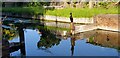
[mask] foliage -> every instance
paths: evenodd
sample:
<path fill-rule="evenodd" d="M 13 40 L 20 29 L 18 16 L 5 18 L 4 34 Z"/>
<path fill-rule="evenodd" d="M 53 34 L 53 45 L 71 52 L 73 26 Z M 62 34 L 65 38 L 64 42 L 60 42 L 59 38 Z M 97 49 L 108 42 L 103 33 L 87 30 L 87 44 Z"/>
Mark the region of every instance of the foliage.
<path fill-rule="evenodd" d="M 99 2 L 100 7 L 105 7 L 109 4 L 107 2 Z"/>
<path fill-rule="evenodd" d="M 94 37 L 92 35 L 89 39 L 89 43 L 94 43 Z"/>
<path fill-rule="evenodd" d="M 3 7 L 2 9 L 2 13 L 3 12 L 15 13 L 22 14 L 28 14 L 35 15 L 44 14 L 45 10 L 43 7 Z"/>
<path fill-rule="evenodd" d="M 56 35 L 53 33 L 48 29 L 45 27 L 40 26 L 36 27 L 38 28 L 41 33 L 42 31 L 42 35 L 40 39 L 40 40 L 37 45 L 38 47 L 39 48 L 43 47 L 48 48 L 53 47 L 51 46 L 58 45 L 60 43 L 60 39 L 56 38 Z"/>
<path fill-rule="evenodd" d="M 15 30 L 12 30 L 3 28 L 3 33 L 2 38 L 9 39 L 7 40 L 12 40 L 16 35 L 17 37 L 17 34 Z"/>
<path fill-rule="evenodd" d="M 28 5 L 30 7 L 38 7 L 42 5 L 38 2 L 29 2 Z"/>

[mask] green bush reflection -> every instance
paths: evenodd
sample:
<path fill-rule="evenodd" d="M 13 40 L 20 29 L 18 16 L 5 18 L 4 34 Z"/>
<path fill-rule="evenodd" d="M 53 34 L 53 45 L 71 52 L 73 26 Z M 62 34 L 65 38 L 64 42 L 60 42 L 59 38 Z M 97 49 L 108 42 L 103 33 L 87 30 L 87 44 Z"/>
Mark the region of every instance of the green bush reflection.
<path fill-rule="evenodd" d="M 18 36 L 17 31 L 16 30 L 12 30 L 8 28 L 3 28 L 2 33 L 3 31 L 2 38 L 9 40 L 13 40 L 12 39 Z"/>
<path fill-rule="evenodd" d="M 42 47 L 46 48 L 50 48 L 55 45 L 58 45 L 60 43 L 61 39 L 57 38 L 55 33 L 54 32 L 56 31 L 50 30 L 45 27 L 38 26 L 39 31 L 43 34 L 42 35 L 39 42 L 37 43 L 37 47 L 40 48 L 44 48 Z"/>

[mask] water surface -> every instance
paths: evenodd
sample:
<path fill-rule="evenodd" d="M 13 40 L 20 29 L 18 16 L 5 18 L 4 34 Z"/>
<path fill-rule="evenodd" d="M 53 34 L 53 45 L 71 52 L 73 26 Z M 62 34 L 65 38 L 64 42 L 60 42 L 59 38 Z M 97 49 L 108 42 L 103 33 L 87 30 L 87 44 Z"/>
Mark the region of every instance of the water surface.
<path fill-rule="evenodd" d="M 11 28 L 3 28 L 3 38 L 7 39 L 10 43 L 15 42 L 20 42 L 20 37 L 24 38 L 25 42 L 24 42 L 25 44 L 23 45 L 25 45 L 23 53 L 26 53 L 26 56 L 118 56 L 118 55 L 120 48 L 120 43 L 118 43 L 118 36 L 120 33 L 116 32 L 101 30 L 94 30 L 81 33 L 74 35 L 65 34 L 67 35 L 65 36 L 63 36 L 64 31 L 70 32 L 70 30 L 66 29 L 61 29 L 59 28 L 60 22 L 58 26 L 57 27 L 57 29 L 55 26 L 47 28 L 46 26 L 34 25 L 29 25 L 31 26 L 26 25 L 28 27 L 23 27 L 24 25 L 18 24 L 16 25 L 14 24 L 11 26 L 5 24 L 3 25 Z M 11 53 L 10 52 L 10 56 L 21 56 L 22 54 L 21 49 L 18 50 Z M 22 36 L 19 34 L 23 34 Z M 68 23 L 67 25 L 69 25 Z"/>

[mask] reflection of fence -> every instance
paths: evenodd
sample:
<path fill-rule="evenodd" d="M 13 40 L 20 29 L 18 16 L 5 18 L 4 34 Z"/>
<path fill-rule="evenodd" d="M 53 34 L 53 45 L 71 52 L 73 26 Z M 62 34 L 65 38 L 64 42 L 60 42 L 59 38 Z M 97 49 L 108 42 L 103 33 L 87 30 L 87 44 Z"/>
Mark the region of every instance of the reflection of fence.
<path fill-rule="evenodd" d="M 57 27 L 62 28 L 69 28 L 70 26 L 70 24 L 69 23 L 65 23 L 57 22 Z M 47 26 L 51 26 L 56 27 L 56 22 L 45 22 L 46 27 Z"/>
<path fill-rule="evenodd" d="M 83 32 L 92 30 L 97 29 L 94 25 L 83 25 L 79 26 L 76 26 L 75 29 L 75 33 Z"/>

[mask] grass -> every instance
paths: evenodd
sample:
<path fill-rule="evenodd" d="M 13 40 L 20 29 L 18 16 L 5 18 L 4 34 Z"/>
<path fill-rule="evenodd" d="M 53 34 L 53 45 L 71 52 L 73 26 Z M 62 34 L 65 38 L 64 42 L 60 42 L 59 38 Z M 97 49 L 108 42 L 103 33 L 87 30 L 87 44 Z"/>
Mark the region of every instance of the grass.
<path fill-rule="evenodd" d="M 63 9 L 56 9 L 52 11 L 53 10 L 49 10 L 45 13 L 48 15 L 52 15 L 57 16 L 55 15 L 63 17 L 69 17 L 69 13 L 72 12 L 73 13 L 73 17 L 77 18 L 82 17 L 92 17 L 99 14 L 120 14 L 118 12 L 118 8 L 111 8 L 107 9 L 103 8 L 95 8 L 91 9 L 87 8 L 67 8 Z"/>
<path fill-rule="evenodd" d="M 86 17 L 90 18 L 88 17 L 92 17 L 99 14 L 120 14 L 118 11 L 118 8 L 113 7 L 111 8 L 105 9 L 107 8 L 91 8 L 93 9 L 85 8 L 70 8 L 58 9 L 50 10 L 46 10 L 42 7 L 3 7 L 2 10 L 2 12 L 6 12 L 17 13 L 22 14 L 20 13 L 26 14 L 39 15 L 39 14 L 52 15 L 57 16 L 55 15 L 63 17 L 69 17 L 69 13 L 72 12 L 73 13 L 73 17 L 75 18 Z"/>

